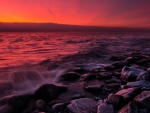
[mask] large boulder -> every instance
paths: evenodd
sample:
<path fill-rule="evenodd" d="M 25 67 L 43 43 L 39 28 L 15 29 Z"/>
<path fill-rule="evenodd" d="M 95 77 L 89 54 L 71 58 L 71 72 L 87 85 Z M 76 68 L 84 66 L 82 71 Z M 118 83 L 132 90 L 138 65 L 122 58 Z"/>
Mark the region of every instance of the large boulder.
<path fill-rule="evenodd" d="M 138 113 L 138 108 L 135 102 L 133 101 L 132 101 L 129 103 L 120 110 L 119 113 Z"/>
<path fill-rule="evenodd" d="M 139 108 L 143 108 L 148 109 L 150 110 L 150 91 L 144 91 L 138 95 L 134 98 L 134 100 L 137 104 Z"/>
<path fill-rule="evenodd" d="M 142 80 L 141 81 L 129 82 L 127 84 L 128 87 L 141 87 L 139 88 L 146 87 L 150 87 L 150 81 Z"/>
<path fill-rule="evenodd" d="M 67 91 L 67 87 L 65 86 L 57 86 L 53 84 L 45 84 L 41 86 L 35 91 L 34 96 L 36 99 L 42 99 L 46 100 L 44 99 L 52 100 L 57 97 L 57 96 L 63 92 Z"/>
<path fill-rule="evenodd" d="M 132 81 L 136 81 L 137 77 L 143 73 L 144 73 L 144 71 L 134 68 L 126 66 L 124 67 L 123 68 L 121 74 L 121 80 L 125 82 Z"/>
<path fill-rule="evenodd" d="M 67 108 L 69 112 L 70 113 L 96 113 L 97 109 L 97 102 L 92 99 L 88 98 L 83 98 L 79 99 L 73 100 L 71 102 L 67 107 Z"/>
<path fill-rule="evenodd" d="M 120 95 L 124 97 L 125 103 L 128 103 L 130 101 L 141 92 L 141 89 L 136 87 L 132 88 L 130 88 L 121 90 L 116 93 L 116 95 Z"/>

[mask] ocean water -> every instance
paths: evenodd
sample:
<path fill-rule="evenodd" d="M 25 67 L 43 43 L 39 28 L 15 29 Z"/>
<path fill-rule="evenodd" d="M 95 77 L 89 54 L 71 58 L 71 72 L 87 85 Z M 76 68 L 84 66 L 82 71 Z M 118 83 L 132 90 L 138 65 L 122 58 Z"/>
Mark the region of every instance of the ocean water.
<path fill-rule="evenodd" d="M 0 97 L 11 94 L 16 94 L 24 92 L 33 92 L 35 88 L 44 83 L 55 83 L 59 75 L 60 75 L 72 67 L 82 67 L 86 69 L 90 69 L 97 68 L 110 64 L 112 62 L 108 59 L 114 55 L 128 55 L 133 52 L 137 51 L 141 51 L 145 54 L 150 54 L 150 32 L 5 32 L 0 33 L 0 90 L 4 93 L 0 93 Z"/>

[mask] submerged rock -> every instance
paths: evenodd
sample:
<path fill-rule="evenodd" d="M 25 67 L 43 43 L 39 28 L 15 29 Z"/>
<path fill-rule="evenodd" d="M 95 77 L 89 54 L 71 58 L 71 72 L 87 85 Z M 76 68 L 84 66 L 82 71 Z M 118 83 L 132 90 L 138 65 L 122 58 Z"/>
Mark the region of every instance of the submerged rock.
<path fill-rule="evenodd" d="M 146 87 L 150 87 L 150 81 L 142 80 L 141 81 L 129 82 L 127 84 L 128 87 L 141 87 L 139 88 Z"/>
<path fill-rule="evenodd" d="M 79 99 L 73 100 L 72 99 L 71 104 L 68 105 L 67 108 L 69 112 L 70 113 L 70 112 L 73 113 L 96 113 L 97 109 L 97 102 L 89 98 L 83 98 Z"/>
<path fill-rule="evenodd" d="M 103 87 L 105 86 L 101 85 L 92 85 L 94 86 L 90 86 L 84 87 L 84 89 L 85 91 L 93 93 L 101 93 L 103 91 Z"/>
<path fill-rule="evenodd" d="M 45 99 L 48 100 L 46 99 L 52 100 L 58 96 L 60 94 L 66 91 L 67 91 L 67 87 L 65 86 L 57 86 L 53 84 L 45 84 L 41 86 L 35 91 L 34 96 L 35 98 L 40 99 Z"/>
<path fill-rule="evenodd" d="M 75 99 L 84 98 L 85 96 L 86 95 L 82 93 L 78 93 L 74 95 L 70 98 Z"/>
<path fill-rule="evenodd" d="M 112 77 L 112 73 L 110 72 L 100 72 L 98 76 L 97 75 L 97 79 L 101 79 L 99 80 L 106 79 L 111 79 Z"/>
<path fill-rule="evenodd" d="M 134 100 L 137 104 L 139 108 L 149 109 L 150 111 L 150 91 L 144 91 L 138 95 L 134 98 Z"/>
<path fill-rule="evenodd" d="M 86 73 L 88 74 L 84 74 L 80 77 L 84 80 L 90 80 L 96 78 L 96 74 L 90 73 Z"/>
<path fill-rule="evenodd" d="M 127 61 L 117 61 L 111 64 L 111 65 L 115 67 L 116 68 L 121 68 L 125 66 L 129 66 L 131 64 Z"/>
<path fill-rule="evenodd" d="M 137 104 L 133 101 L 132 101 L 129 103 L 120 110 L 119 113 L 139 113 L 138 110 Z"/>
<path fill-rule="evenodd" d="M 114 113 L 114 110 L 112 105 L 99 105 L 97 111 L 97 113 Z"/>
<path fill-rule="evenodd" d="M 144 71 L 130 67 L 124 66 L 126 67 L 123 67 L 121 74 L 121 80 L 125 82 L 132 81 L 136 81 L 137 77 L 143 73 L 144 73 Z"/>
<path fill-rule="evenodd" d="M 60 78 L 61 76 L 60 81 L 63 80 L 61 81 L 66 80 L 75 80 L 81 77 L 80 76 L 78 73 L 74 72 L 68 72 L 64 74 L 60 76 Z"/>
<path fill-rule="evenodd" d="M 59 113 L 64 111 L 66 107 L 69 103 L 70 102 L 65 102 L 67 103 L 58 103 L 52 106 L 52 108 L 55 113 Z"/>
<path fill-rule="evenodd" d="M 121 90 L 116 93 L 116 95 L 120 95 L 124 97 L 125 103 L 128 103 L 130 101 L 141 92 L 141 89 L 136 87 L 132 88 L 130 88 Z"/>

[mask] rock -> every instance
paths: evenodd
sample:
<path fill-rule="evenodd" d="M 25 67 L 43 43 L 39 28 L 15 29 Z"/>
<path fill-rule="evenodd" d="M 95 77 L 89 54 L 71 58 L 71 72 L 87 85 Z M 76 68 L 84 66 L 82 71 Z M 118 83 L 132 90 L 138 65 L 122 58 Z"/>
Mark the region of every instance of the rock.
<path fill-rule="evenodd" d="M 24 108 L 28 103 L 31 98 L 31 95 L 27 94 L 28 95 L 12 95 L 4 97 L 0 99 L 0 105 L 9 105 L 16 111 L 18 111 Z"/>
<path fill-rule="evenodd" d="M 84 74 L 80 77 L 84 80 L 90 80 L 96 78 L 96 74 L 90 73 L 86 73 L 88 74 Z"/>
<path fill-rule="evenodd" d="M 134 98 L 134 101 L 137 103 L 138 107 L 144 109 L 142 108 L 147 109 L 149 109 L 150 111 L 150 91 L 144 91 L 142 92 Z"/>
<path fill-rule="evenodd" d="M 55 113 L 59 113 L 63 112 L 67 105 L 71 103 L 68 102 L 66 103 L 58 103 L 52 106 L 52 110 L 53 109 Z"/>
<path fill-rule="evenodd" d="M 75 80 L 81 77 L 80 76 L 78 73 L 74 72 L 68 72 L 64 74 L 60 76 L 60 78 L 61 76 L 60 81 L 66 80 L 69 81 L 67 80 L 71 81 L 69 80 Z"/>
<path fill-rule="evenodd" d="M 131 101 L 131 102 L 122 108 L 118 113 L 139 113 L 138 110 L 138 108 L 135 102 L 133 101 Z"/>
<path fill-rule="evenodd" d="M 124 97 L 125 103 L 128 103 L 130 101 L 136 96 L 140 93 L 141 93 L 141 89 L 136 87 L 132 88 L 130 88 L 121 90 L 116 93 L 116 95 L 120 95 Z"/>
<path fill-rule="evenodd" d="M 149 60 L 147 59 L 141 59 L 143 60 L 139 60 L 135 62 L 136 64 L 143 65 L 149 62 Z"/>
<path fill-rule="evenodd" d="M 88 86 L 84 87 L 84 90 L 88 92 L 95 93 L 101 93 L 103 90 L 103 85 L 94 85 L 92 86 Z"/>
<path fill-rule="evenodd" d="M 104 69 L 105 70 L 111 71 L 115 70 L 115 67 L 111 65 L 107 65 L 109 66 L 105 66 Z"/>
<path fill-rule="evenodd" d="M 146 109 L 139 109 L 138 113 L 148 113 L 148 110 Z"/>
<path fill-rule="evenodd" d="M 120 78 L 121 74 L 121 72 L 113 72 L 113 74 L 112 75 L 118 78 Z"/>
<path fill-rule="evenodd" d="M 149 80 L 150 82 L 150 71 L 148 71 L 143 73 L 137 77 L 137 80 Z"/>
<path fill-rule="evenodd" d="M 111 79 L 112 77 L 112 73 L 110 72 L 100 72 L 98 76 L 96 78 L 101 80 L 104 79 Z"/>
<path fill-rule="evenodd" d="M 67 87 L 65 86 L 57 86 L 53 84 L 45 84 L 41 86 L 35 91 L 34 96 L 36 99 L 43 99 L 44 101 L 44 99 L 48 100 L 52 100 L 58 96 L 60 94 L 66 91 L 67 91 Z"/>
<path fill-rule="evenodd" d="M 150 87 L 150 81 L 142 80 L 141 81 L 129 82 L 127 84 L 128 87 L 141 87 L 139 88 L 146 87 Z"/>
<path fill-rule="evenodd" d="M 82 93 L 78 93 L 74 95 L 70 98 L 75 99 L 84 98 L 85 96 L 86 95 Z"/>
<path fill-rule="evenodd" d="M 113 66 L 117 69 L 117 68 L 121 68 L 125 66 L 129 66 L 131 64 L 127 61 L 117 61 L 111 64 Z"/>
<path fill-rule="evenodd" d="M 114 113 L 114 110 L 112 105 L 99 105 L 98 108 L 97 113 Z"/>
<path fill-rule="evenodd" d="M 137 77 L 143 73 L 144 73 L 144 71 L 130 67 L 124 66 L 126 67 L 123 67 L 121 74 L 121 80 L 125 82 L 130 81 L 136 81 Z"/>
<path fill-rule="evenodd" d="M 14 110 L 12 106 L 8 105 L 3 105 L 5 106 L 1 106 L 0 109 L 0 113 L 14 113 Z"/>
<path fill-rule="evenodd" d="M 44 101 L 42 100 L 38 100 L 35 102 L 34 109 L 36 109 L 40 111 L 45 111 L 46 107 L 46 105 Z"/>
<path fill-rule="evenodd" d="M 52 107 L 53 105 L 59 103 L 63 103 L 59 100 L 55 100 L 51 101 L 48 105 L 48 106 Z"/>
<path fill-rule="evenodd" d="M 69 71 L 79 73 L 82 73 L 87 71 L 83 68 L 79 67 L 75 67 Z"/>
<path fill-rule="evenodd" d="M 106 88 L 111 89 L 117 90 L 121 88 L 120 83 L 112 83 L 110 84 L 106 84 Z"/>
<path fill-rule="evenodd" d="M 71 104 L 67 105 L 67 108 L 69 112 L 74 113 L 96 113 L 97 107 L 97 102 L 89 98 L 83 98 L 79 99 L 73 100 L 72 99 Z"/>
<path fill-rule="evenodd" d="M 112 56 L 111 55 L 110 60 L 117 61 L 121 61 L 125 59 L 125 56 Z"/>
<path fill-rule="evenodd" d="M 108 100 L 111 100 L 114 107 L 114 108 L 118 109 L 122 107 L 124 104 L 124 97 L 120 95 L 113 94 L 109 94 L 108 96 Z"/>
<path fill-rule="evenodd" d="M 121 81 L 110 79 L 112 80 L 105 80 L 104 82 L 107 84 L 116 83 L 120 83 Z"/>

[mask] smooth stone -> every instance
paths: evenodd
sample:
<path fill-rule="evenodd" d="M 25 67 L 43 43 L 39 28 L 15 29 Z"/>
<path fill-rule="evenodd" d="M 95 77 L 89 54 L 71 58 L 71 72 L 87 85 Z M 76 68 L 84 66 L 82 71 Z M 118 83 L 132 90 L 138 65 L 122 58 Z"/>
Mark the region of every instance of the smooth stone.
<path fill-rule="evenodd" d="M 14 110 L 12 106 L 8 105 L 3 105 L 5 106 L 0 106 L 0 113 L 14 113 Z"/>
<path fill-rule="evenodd" d="M 78 93 L 74 95 L 70 98 L 73 99 L 75 99 L 84 98 L 85 96 L 86 95 L 82 93 Z"/>
<path fill-rule="evenodd" d="M 121 56 L 117 55 L 119 56 L 116 55 L 115 56 L 111 56 L 110 59 L 111 60 L 116 61 L 120 61 L 125 60 L 126 57 L 125 56 Z"/>
<path fill-rule="evenodd" d="M 47 105 L 51 107 L 53 106 L 53 105 L 58 103 L 62 103 L 62 101 L 58 100 L 54 100 L 52 101 Z"/>
<path fill-rule="evenodd" d="M 110 72 L 100 72 L 98 76 L 96 78 L 101 80 L 104 79 L 111 79 L 112 77 L 112 73 Z"/>
<path fill-rule="evenodd" d="M 62 112 L 63 112 L 67 105 L 71 103 L 67 102 L 65 103 L 58 103 L 53 105 L 52 107 L 53 111 L 57 113 Z"/>
<path fill-rule="evenodd" d="M 136 96 L 140 93 L 141 93 L 141 88 L 133 87 L 135 88 L 129 88 L 121 90 L 116 93 L 116 95 L 120 95 L 124 97 L 125 103 L 128 103 L 130 101 Z"/>
<path fill-rule="evenodd" d="M 150 81 L 142 80 L 141 81 L 129 82 L 127 84 L 128 87 L 141 87 L 139 88 L 146 87 L 150 87 Z"/>
<path fill-rule="evenodd" d="M 66 106 L 68 107 L 67 108 L 69 112 L 70 113 L 96 113 L 97 109 L 97 105 L 98 106 L 96 101 L 92 100 L 94 99 L 86 98 L 82 98 L 80 99 L 72 100 L 70 104 Z"/>
<path fill-rule="evenodd" d="M 114 108 L 118 109 L 121 108 L 124 104 L 124 97 L 120 95 L 113 94 L 109 94 L 108 96 L 108 100 L 111 100 L 112 104 L 113 104 Z"/>
<path fill-rule="evenodd" d="M 124 60 L 127 61 L 131 63 L 136 62 L 134 61 L 140 60 L 138 58 L 134 57 L 130 57 L 132 56 L 128 57 Z"/>
<path fill-rule="evenodd" d="M 121 74 L 121 80 L 125 82 L 132 81 L 136 81 L 137 77 L 143 73 L 145 72 L 143 71 L 135 68 L 124 66 L 126 67 L 123 67 Z"/>
<path fill-rule="evenodd" d="M 125 66 L 129 66 L 131 64 L 127 61 L 115 61 L 117 62 L 112 62 L 114 63 L 110 64 L 116 68 L 121 68 Z"/>
<path fill-rule="evenodd" d="M 146 63 L 150 62 L 149 61 L 148 59 L 141 59 L 143 60 L 139 60 L 135 62 L 136 64 L 143 65 Z"/>
<path fill-rule="evenodd" d="M 43 99 L 44 101 L 44 99 L 48 100 L 52 100 L 56 98 L 57 96 L 66 91 L 67 91 L 67 87 L 65 86 L 57 86 L 53 84 L 45 84 L 41 86 L 35 91 L 34 96 L 36 99 Z"/>
<path fill-rule="evenodd" d="M 96 74 L 90 73 L 86 73 L 88 74 L 84 74 L 80 77 L 84 80 L 91 80 L 95 78 L 96 78 Z"/>
<path fill-rule="evenodd" d="M 84 87 L 84 90 L 91 93 L 101 93 L 103 91 L 103 87 L 105 86 L 102 85 L 95 85 L 91 86 L 88 86 Z"/>
<path fill-rule="evenodd" d="M 143 80 L 149 80 L 150 82 L 150 71 L 146 71 L 148 72 L 145 72 L 138 76 L 137 80 L 140 80 L 138 81 Z"/>
<path fill-rule="evenodd" d="M 137 104 L 139 108 L 149 109 L 150 111 L 150 91 L 144 91 L 142 92 L 134 98 L 134 100 Z"/>
<path fill-rule="evenodd" d="M 114 89 L 117 90 L 121 88 L 121 87 L 120 83 L 112 83 L 110 84 L 106 84 L 106 88 L 110 89 Z"/>
<path fill-rule="evenodd" d="M 68 72 L 60 76 L 60 81 L 63 81 L 68 80 L 66 81 L 70 80 L 68 81 L 72 80 L 76 80 L 80 78 L 80 75 L 78 73 L 74 72 Z"/>
<path fill-rule="evenodd" d="M 69 71 L 79 73 L 82 73 L 87 71 L 83 68 L 79 67 L 75 67 Z"/>
<path fill-rule="evenodd" d="M 114 110 L 112 105 L 99 105 L 98 108 L 97 113 L 114 113 Z"/>
<path fill-rule="evenodd" d="M 14 95 L 6 96 L 0 99 L 0 105 L 8 105 L 12 106 L 15 111 L 18 111 L 22 109 L 27 105 L 31 98 L 31 95 L 27 94 L 25 95 Z"/>
<path fill-rule="evenodd" d="M 105 80 L 104 82 L 107 84 L 116 83 L 120 83 L 122 81 L 116 80 L 110 79 L 112 80 Z"/>
<path fill-rule="evenodd" d="M 42 100 L 37 100 L 34 105 L 34 109 L 38 109 L 40 111 L 45 111 L 46 107 L 46 105 L 44 101 Z"/>
<path fill-rule="evenodd" d="M 121 109 L 118 113 L 139 113 L 138 110 L 138 108 L 135 102 L 133 101 L 132 101 L 129 103 Z"/>

